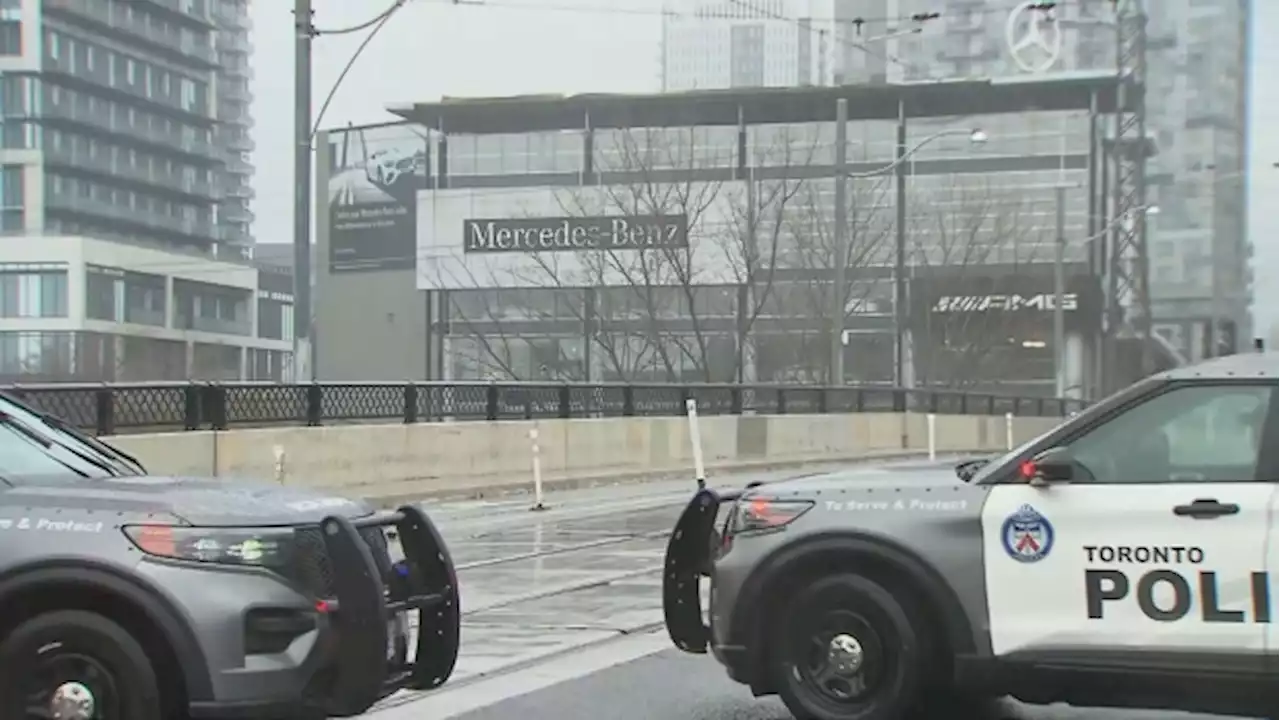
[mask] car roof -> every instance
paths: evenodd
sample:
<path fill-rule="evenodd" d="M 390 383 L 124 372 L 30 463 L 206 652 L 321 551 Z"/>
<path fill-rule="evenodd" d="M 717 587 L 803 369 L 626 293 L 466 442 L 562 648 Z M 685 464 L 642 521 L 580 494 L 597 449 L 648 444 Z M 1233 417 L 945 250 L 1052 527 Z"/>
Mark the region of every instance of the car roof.
<path fill-rule="evenodd" d="M 1173 381 L 1179 380 L 1200 379 L 1257 378 L 1276 379 L 1280 374 L 1280 354 L 1273 352 L 1248 352 L 1215 358 L 1194 364 L 1172 369 L 1156 375 L 1157 379 Z"/>

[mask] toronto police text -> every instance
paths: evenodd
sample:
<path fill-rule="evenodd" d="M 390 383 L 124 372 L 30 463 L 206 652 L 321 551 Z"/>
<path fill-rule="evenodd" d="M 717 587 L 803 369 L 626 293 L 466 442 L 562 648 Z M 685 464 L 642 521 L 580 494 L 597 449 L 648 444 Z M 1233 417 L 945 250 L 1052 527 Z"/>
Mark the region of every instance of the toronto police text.
<path fill-rule="evenodd" d="M 1173 622 L 1185 619 L 1198 607 L 1200 621 L 1216 623 L 1271 623 L 1270 578 L 1267 571 L 1233 572 L 1227 577 L 1214 570 L 1181 571 L 1159 566 L 1137 572 L 1130 572 L 1114 567 L 1092 567 L 1085 570 L 1086 603 L 1089 619 L 1104 619 L 1108 604 L 1118 602 L 1135 602 L 1143 615 L 1157 622 Z M 1117 565 L 1180 564 L 1201 565 L 1206 555 L 1201 547 L 1087 546 L 1084 548 L 1089 564 Z M 1247 608 L 1226 607 L 1221 591 L 1225 585 L 1247 588 Z"/>

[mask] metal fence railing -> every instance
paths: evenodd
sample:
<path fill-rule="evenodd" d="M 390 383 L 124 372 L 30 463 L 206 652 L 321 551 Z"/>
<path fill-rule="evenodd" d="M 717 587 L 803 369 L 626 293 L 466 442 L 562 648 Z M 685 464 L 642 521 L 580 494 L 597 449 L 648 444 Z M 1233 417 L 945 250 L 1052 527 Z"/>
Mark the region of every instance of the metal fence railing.
<path fill-rule="evenodd" d="M 64 384 L 2 386 L 0 390 L 30 405 L 101 436 L 125 432 L 214 429 L 279 425 L 321 425 L 367 422 L 418 422 L 629 416 L 670 416 L 685 413 L 685 400 L 695 398 L 699 414 L 802 414 L 809 413 L 914 412 L 1040 416 L 1065 416 L 1084 407 L 1079 400 L 884 387 L 791 385 L 561 384 L 467 382 L 272 384 L 274 383 L 162 383 L 94 385 Z"/>

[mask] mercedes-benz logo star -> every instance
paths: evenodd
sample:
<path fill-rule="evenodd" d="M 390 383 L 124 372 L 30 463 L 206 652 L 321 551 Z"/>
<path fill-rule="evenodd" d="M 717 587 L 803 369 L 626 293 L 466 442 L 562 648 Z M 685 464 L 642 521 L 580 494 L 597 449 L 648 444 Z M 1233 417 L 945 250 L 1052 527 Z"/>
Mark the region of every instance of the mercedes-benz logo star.
<path fill-rule="evenodd" d="M 1011 58 L 1019 68 L 1028 73 L 1046 72 L 1056 64 L 1061 54 L 1063 39 L 1062 28 L 1054 11 L 1046 11 L 1038 7 L 1036 2 L 1028 1 L 1020 4 L 1011 11 L 1006 24 L 1006 39 Z"/>

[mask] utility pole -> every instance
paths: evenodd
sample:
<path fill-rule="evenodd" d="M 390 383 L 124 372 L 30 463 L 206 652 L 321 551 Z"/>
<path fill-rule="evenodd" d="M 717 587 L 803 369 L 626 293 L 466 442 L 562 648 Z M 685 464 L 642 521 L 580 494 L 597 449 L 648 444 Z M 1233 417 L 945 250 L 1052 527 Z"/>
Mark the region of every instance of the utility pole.
<path fill-rule="evenodd" d="M 829 313 L 830 356 L 829 361 L 829 385 L 844 385 L 844 346 L 843 342 L 847 275 L 848 246 L 847 231 L 847 187 L 848 181 L 847 144 L 848 107 L 846 98 L 837 99 L 835 142 L 835 186 L 832 269 L 833 273 Z"/>
<path fill-rule="evenodd" d="M 1064 398 L 1066 385 L 1064 356 L 1066 342 L 1064 306 L 1065 284 L 1065 254 L 1067 242 L 1065 231 L 1065 188 L 1060 183 L 1055 189 L 1055 228 L 1056 234 L 1053 273 L 1054 292 L 1052 349 L 1056 382 L 1056 397 Z"/>
<path fill-rule="evenodd" d="M 911 351 L 905 340 L 909 324 L 906 272 L 907 218 L 907 129 L 905 111 L 900 106 L 896 138 L 895 171 L 895 208 L 896 212 L 895 229 L 894 296 L 893 309 L 894 313 L 895 346 L 893 379 L 896 387 L 914 387 L 914 365 L 907 365 L 907 353 Z"/>
<path fill-rule="evenodd" d="M 314 380 L 312 361 L 311 330 L 312 321 L 310 228 L 311 222 L 311 198 L 312 44 L 314 33 L 312 0 L 295 0 L 295 106 L 294 110 L 295 132 L 294 227 L 294 333 L 293 362 L 295 382 L 310 382 Z"/>

